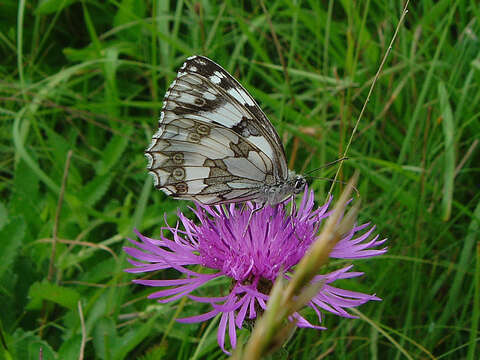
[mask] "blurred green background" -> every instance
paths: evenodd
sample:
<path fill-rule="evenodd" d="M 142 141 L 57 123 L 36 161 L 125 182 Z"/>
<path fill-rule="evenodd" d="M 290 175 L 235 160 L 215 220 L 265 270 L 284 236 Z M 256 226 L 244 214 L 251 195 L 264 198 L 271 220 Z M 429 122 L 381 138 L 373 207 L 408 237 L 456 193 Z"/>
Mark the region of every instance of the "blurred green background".
<path fill-rule="evenodd" d="M 40 1 L 0 1 L 0 280 L 0 329 L 1 359 L 38 359 L 41 347 L 44 359 L 104 359 L 216 359 L 224 357 L 216 342 L 216 331 L 208 324 L 178 324 L 174 317 L 200 313 L 188 300 L 162 305 L 145 297 L 154 290 L 131 285 L 122 248 L 135 227 L 147 235 L 158 236 L 165 214 L 170 223 L 175 223 L 177 208 L 186 211 L 189 203 L 172 200 L 152 187 L 143 152 L 156 130 L 164 92 L 187 56 L 204 54 L 228 69 L 256 98 L 282 137 L 291 169 L 302 173 L 338 158 L 343 153 L 377 70 L 402 13 L 404 1 L 380 0 L 350 1 L 276 0 L 261 2 L 235 1 L 46 0 Z M 351 145 L 341 176 L 344 181 L 357 169 L 361 173 L 359 185 L 363 206 L 359 220 L 377 223 L 377 232 L 388 239 L 389 253 L 375 259 L 355 261 L 355 269 L 367 273 L 363 278 L 341 284 L 352 290 L 376 294 L 384 300 L 359 307 L 360 320 L 345 319 L 326 313 L 324 331 L 301 329 L 272 358 L 297 359 L 450 359 L 477 359 L 479 355 L 480 257 L 477 245 L 480 231 L 480 168 L 478 143 L 480 135 L 480 6 L 476 0 L 441 1 L 413 1 Z M 321 204 L 331 183 L 317 179 L 312 185 Z M 64 193 L 60 188 L 69 150 L 72 154 Z M 336 166 L 319 171 L 318 176 L 334 178 Z M 82 348 L 82 316 L 85 320 L 86 342 Z M 158 277 L 176 277 L 175 271 L 154 275 Z M 215 287 L 205 290 L 211 295 L 223 290 Z M 58 241 L 52 258 L 53 237 Z M 336 185 L 336 196 L 343 186 Z"/>

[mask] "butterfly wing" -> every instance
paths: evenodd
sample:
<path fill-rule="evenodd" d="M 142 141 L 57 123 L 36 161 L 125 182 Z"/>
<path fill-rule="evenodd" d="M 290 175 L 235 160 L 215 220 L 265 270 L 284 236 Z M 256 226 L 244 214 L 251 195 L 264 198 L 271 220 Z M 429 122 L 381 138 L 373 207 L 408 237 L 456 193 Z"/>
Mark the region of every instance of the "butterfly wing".
<path fill-rule="evenodd" d="M 262 111 L 244 88 L 226 71 L 206 57 L 194 56 L 185 62 L 166 94 L 160 118 L 160 126 L 145 154 L 149 160 L 148 168 L 154 179 L 156 187 L 175 197 L 196 200 L 205 204 L 246 201 L 258 198 L 260 189 L 266 184 L 272 185 L 287 178 L 288 172 L 283 148 L 277 133 Z"/>

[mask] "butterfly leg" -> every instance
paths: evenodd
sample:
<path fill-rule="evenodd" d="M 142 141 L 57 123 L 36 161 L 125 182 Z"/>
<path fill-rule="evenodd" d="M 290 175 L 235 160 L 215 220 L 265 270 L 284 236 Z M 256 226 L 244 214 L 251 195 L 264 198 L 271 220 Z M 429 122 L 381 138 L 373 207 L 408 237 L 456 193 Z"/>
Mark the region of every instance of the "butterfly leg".
<path fill-rule="evenodd" d="M 290 216 L 292 227 L 294 227 L 294 215 L 296 212 L 296 206 L 295 199 L 295 195 L 293 195 L 290 197 L 291 209 Z"/>
<path fill-rule="evenodd" d="M 296 212 L 296 208 L 295 195 L 292 195 L 291 198 L 291 211 L 290 215 L 291 223 L 293 230 L 294 234 L 299 241 L 301 241 L 301 240 L 296 231 L 296 229 L 294 221 L 294 216 Z"/>
<path fill-rule="evenodd" d="M 254 214 L 260 211 L 265 207 L 266 203 L 265 201 L 264 203 L 262 203 L 260 207 L 257 207 L 251 211 L 250 215 L 243 233 L 242 237 L 245 236 L 246 233 L 248 229 L 250 223 Z"/>
<path fill-rule="evenodd" d="M 290 198 L 291 204 L 291 212 L 290 214 L 293 220 L 293 215 L 295 214 L 296 210 L 296 208 L 295 195 L 291 195 L 291 200 Z"/>

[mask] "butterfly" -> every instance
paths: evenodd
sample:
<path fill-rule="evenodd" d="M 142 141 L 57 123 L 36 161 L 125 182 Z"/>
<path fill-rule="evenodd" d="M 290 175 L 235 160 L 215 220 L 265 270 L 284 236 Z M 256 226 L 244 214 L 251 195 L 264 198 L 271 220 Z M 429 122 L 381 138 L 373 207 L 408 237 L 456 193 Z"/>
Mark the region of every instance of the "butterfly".
<path fill-rule="evenodd" d="M 153 136 L 151 144 L 145 151 L 148 162 L 148 169 L 153 178 L 155 187 L 176 198 L 196 201 L 208 205 L 254 201 L 261 204 L 275 205 L 289 197 L 303 191 L 306 185 L 305 178 L 288 169 L 284 150 L 279 136 L 274 127 L 249 93 L 237 80 L 219 65 L 204 56 L 191 56 L 185 61 L 165 95 L 159 121 L 159 129 Z"/>

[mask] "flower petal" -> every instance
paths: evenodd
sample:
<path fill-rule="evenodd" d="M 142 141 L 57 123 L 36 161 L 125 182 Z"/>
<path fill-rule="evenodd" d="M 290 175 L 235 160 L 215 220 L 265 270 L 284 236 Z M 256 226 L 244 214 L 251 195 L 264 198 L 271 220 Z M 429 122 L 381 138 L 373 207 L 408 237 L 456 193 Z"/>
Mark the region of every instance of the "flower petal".
<path fill-rule="evenodd" d="M 326 327 L 314 325 L 312 324 L 298 313 L 294 313 L 291 318 L 295 319 L 297 321 L 296 324 L 298 327 L 307 328 L 313 328 L 319 330 L 324 330 L 327 328 Z"/>
<path fill-rule="evenodd" d="M 225 349 L 225 338 L 226 326 L 228 318 L 228 313 L 222 313 L 221 319 L 219 325 L 217 333 L 217 340 L 219 345 L 223 352 L 228 353 Z"/>
<path fill-rule="evenodd" d="M 199 315 L 184 318 L 180 318 L 176 319 L 177 322 L 184 323 L 191 323 L 202 322 L 210 319 L 214 317 L 219 313 L 218 311 L 214 309 L 206 313 Z"/>

